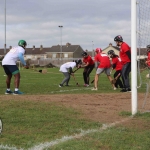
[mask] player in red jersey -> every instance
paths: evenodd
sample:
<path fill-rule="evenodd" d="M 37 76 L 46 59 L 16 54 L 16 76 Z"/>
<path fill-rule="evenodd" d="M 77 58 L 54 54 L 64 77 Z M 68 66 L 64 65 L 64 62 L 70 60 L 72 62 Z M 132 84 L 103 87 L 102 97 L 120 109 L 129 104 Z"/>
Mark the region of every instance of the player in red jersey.
<path fill-rule="evenodd" d="M 89 86 L 90 77 L 89 76 L 93 69 L 95 65 L 93 60 L 90 55 L 86 54 L 88 53 L 84 51 L 85 52 L 81 52 L 83 53 L 81 54 L 83 58 L 82 60 L 83 64 L 84 65 L 80 66 L 84 68 L 83 75 L 84 82 L 84 86 L 87 87 Z"/>
<path fill-rule="evenodd" d="M 123 67 L 121 73 L 122 73 L 122 77 L 124 88 L 119 92 L 131 92 L 129 77 L 129 75 L 131 71 L 131 49 L 127 43 L 123 42 L 123 39 L 121 35 L 119 35 L 115 37 L 114 40 L 115 41 L 117 46 L 120 47 L 120 53 L 119 53 Z"/>
<path fill-rule="evenodd" d="M 147 58 L 145 63 L 148 67 L 149 69 L 150 67 L 150 45 L 147 45 Z"/>
<path fill-rule="evenodd" d="M 94 85 L 95 87 L 90 90 L 98 90 L 98 85 L 99 75 L 104 72 L 105 72 L 105 73 L 110 81 L 111 83 L 112 79 L 110 75 L 110 70 L 111 64 L 109 58 L 107 54 L 103 53 L 102 52 L 101 48 L 96 48 L 95 52 L 96 54 L 94 59 L 95 63 L 95 66 L 97 70 L 96 71 L 95 79 L 94 81 Z M 112 85 L 114 89 L 115 91 L 116 89 L 114 85 L 113 83 Z"/>
<path fill-rule="evenodd" d="M 121 80 L 120 79 L 121 74 L 122 66 L 121 60 L 118 55 L 117 56 L 113 50 L 109 50 L 108 53 L 107 53 L 112 60 L 112 70 L 116 69 L 114 70 L 116 70 L 114 74 L 114 78 L 116 78 L 120 73 L 120 75 L 116 81 L 115 86 L 117 89 L 119 85 L 120 88 L 123 88 L 123 85 Z"/>

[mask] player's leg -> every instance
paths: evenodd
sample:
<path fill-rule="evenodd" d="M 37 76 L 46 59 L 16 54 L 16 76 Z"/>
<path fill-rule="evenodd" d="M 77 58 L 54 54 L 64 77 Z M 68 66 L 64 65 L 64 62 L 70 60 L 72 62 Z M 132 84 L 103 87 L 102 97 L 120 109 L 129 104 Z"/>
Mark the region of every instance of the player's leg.
<path fill-rule="evenodd" d="M 87 83 L 87 67 L 85 67 L 83 73 L 84 85 L 85 87 Z"/>
<path fill-rule="evenodd" d="M 69 86 L 70 76 L 70 75 L 67 71 L 67 77 L 66 86 Z"/>
<path fill-rule="evenodd" d="M 104 68 L 98 68 L 96 71 L 96 73 L 94 81 L 94 88 L 90 89 L 93 90 L 98 90 L 98 85 L 99 75 L 104 72 Z"/>
<path fill-rule="evenodd" d="M 70 74 L 67 72 L 63 72 L 63 73 L 65 77 L 61 83 L 60 85 L 61 85 L 62 87 L 65 82 L 67 86 L 68 85 L 70 78 Z"/>
<path fill-rule="evenodd" d="M 11 72 L 10 72 L 8 67 L 6 66 L 8 65 L 3 65 L 4 72 L 5 72 L 7 76 L 6 81 L 7 90 L 6 90 L 5 94 L 12 94 L 13 93 L 10 89 L 11 80 L 12 76 Z"/>
<path fill-rule="evenodd" d="M 115 82 L 115 87 L 118 88 L 118 87 L 123 88 L 123 84 L 120 78 L 120 76 L 118 77 L 119 74 L 121 74 L 121 70 L 117 70 L 114 74 L 114 80 L 117 76 L 116 84 Z"/>
<path fill-rule="evenodd" d="M 94 65 L 90 66 L 89 66 L 87 70 L 87 84 L 89 85 L 90 78 L 90 74 L 94 68 Z"/>
<path fill-rule="evenodd" d="M 7 89 L 10 89 L 11 79 L 12 78 L 12 74 L 8 74 L 6 80 Z"/>
<path fill-rule="evenodd" d="M 24 93 L 19 90 L 20 82 L 20 72 L 17 66 L 18 65 L 13 65 L 10 67 L 10 71 L 12 72 L 12 76 L 13 74 L 15 79 L 14 80 L 15 89 L 13 94 L 15 95 L 19 95 Z"/>
<path fill-rule="evenodd" d="M 120 75 L 116 81 L 115 86 L 117 87 L 120 86 L 118 87 L 123 88 L 123 84 L 120 78 Z M 114 78 L 118 76 L 120 73 L 121 75 L 121 70 L 117 70 L 116 72 L 116 76 Z"/>
<path fill-rule="evenodd" d="M 110 68 L 105 68 L 105 72 L 109 80 L 112 85 L 113 89 L 116 90 L 116 88 L 114 84 L 112 83 L 111 83 L 113 79 L 112 78 L 110 75 Z"/>
<path fill-rule="evenodd" d="M 19 90 L 17 89 L 19 89 L 20 81 L 20 73 L 19 72 L 15 74 L 14 73 L 15 81 L 14 79 L 15 89 Z"/>
<path fill-rule="evenodd" d="M 129 74 L 131 71 L 131 63 L 128 63 L 124 65 L 122 69 L 122 77 L 124 85 L 124 88 L 126 88 L 120 91 L 123 92 L 131 91 L 130 87 Z"/>

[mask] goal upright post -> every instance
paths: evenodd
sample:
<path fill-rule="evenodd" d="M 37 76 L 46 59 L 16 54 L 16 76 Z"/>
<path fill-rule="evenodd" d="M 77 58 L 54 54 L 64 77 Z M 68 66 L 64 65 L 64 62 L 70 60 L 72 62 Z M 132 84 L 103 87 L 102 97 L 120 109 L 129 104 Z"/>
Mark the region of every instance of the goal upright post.
<path fill-rule="evenodd" d="M 136 37 L 136 28 L 137 30 L 136 23 L 136 0 L 131 0 L 131 90 L 132 88 L 131 99 L 132 115 L 135 115 L 137 112 L 137 49 L 136 42 L 137 44 Z"/>

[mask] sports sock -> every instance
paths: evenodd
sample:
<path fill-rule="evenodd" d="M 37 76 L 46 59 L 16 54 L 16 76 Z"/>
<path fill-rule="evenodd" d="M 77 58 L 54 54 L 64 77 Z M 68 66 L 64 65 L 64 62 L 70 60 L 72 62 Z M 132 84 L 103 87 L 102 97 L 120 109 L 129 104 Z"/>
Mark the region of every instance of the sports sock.
<path fill-rule="evenodd" d="M 15 87 L 15 91 L 18 91 L 20 89 L 16 88 Z"/>
<path fill-rule="evenodd" d="M 8 88 L 7 91 L 10 91 L 10 88 Z"/>

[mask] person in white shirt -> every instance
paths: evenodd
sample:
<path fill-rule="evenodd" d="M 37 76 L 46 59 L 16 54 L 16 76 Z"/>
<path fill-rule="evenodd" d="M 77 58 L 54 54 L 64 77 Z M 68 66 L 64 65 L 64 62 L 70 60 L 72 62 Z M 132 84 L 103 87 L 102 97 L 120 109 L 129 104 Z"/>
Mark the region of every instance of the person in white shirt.
<path fill-rule="evenodd" d="M 28 69 L 29 68 L 26 64 L 25 60 L 24 59 L 25 49 L 27 44 L 25 40 L 21 40 L 18 42 L 18 46 L 11 48 L 9 52 L 7 53 L 2 61 L 2 65 L 5 72 L 7 76 L 6 81 L 7 89 L 5 93 L 6 94 L 15 94 L 13 95 L 23 94 L 23 92 L 19 91 L 20 77 L 20 72 L 16 64 L 18 60 L 19 62 L 19 59 L 24 66 L 24 68 Z M 13 75 L 14 77 L 15 89 L 13 93 L 10 89 L 11 79 Z"/>
<path fill-rule="evenodd" d="M 80 68 L 80 64 L 82 63 L 81 59 L 78 60 L 74 62 L 70 62 L 64 63 L 64 64 L 60 66 L 60 70 L 58 71 L 60 71 L 64 74 L 65 78 L 63 80 L 59 85 L 59 87 L 62 87 L 65 82 L 67 84 L 64 86 L 70 86 L 68 84 L 70 80 L 70 75 L 74 75 L 73 69 L 76 68 L 74 67 Z"/>

